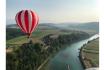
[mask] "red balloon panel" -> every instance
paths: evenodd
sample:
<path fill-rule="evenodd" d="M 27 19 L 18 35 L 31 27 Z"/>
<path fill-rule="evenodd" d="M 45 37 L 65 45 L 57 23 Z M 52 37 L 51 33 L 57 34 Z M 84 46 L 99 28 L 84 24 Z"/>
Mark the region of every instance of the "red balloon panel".
<path fill-rule="evenodd" d="M 38 23 L 39 19 L 36 13 L 30 10 L 23 10 L 17 13 L 15 18 L 16 20 L 17 24 L 24 33 L 28 34 L 29 37 L 30 35 L 34 30 L 36 27 Z"/>

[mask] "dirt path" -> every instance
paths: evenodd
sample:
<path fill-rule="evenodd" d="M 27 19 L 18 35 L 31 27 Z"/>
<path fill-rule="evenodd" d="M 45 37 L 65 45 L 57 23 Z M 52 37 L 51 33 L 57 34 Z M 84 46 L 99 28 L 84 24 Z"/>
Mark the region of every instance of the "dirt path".
<path fill-rule="evenodd" d="M 48 62 L 51 57 L 48 57 L 38 68 L 37 70 L 41 70 L 42 67 Z"/>

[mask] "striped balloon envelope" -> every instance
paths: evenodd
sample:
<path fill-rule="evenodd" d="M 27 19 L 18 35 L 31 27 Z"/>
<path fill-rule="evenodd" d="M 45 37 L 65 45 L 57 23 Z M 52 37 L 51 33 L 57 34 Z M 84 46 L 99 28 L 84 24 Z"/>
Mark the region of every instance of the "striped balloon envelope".
<path fill-rule="evenodd" d="M 16 22 L 17 24 L 24 33 L 27 33 L 25 34 L 29 36 L 27 37 L 30 37 L 32 33 L 36 28 L 38 24 L 39 18 L 37 14 L 33 11 L 29 10 L 23 10 L 19 12 L 18 12 L 15 17 Z"/>

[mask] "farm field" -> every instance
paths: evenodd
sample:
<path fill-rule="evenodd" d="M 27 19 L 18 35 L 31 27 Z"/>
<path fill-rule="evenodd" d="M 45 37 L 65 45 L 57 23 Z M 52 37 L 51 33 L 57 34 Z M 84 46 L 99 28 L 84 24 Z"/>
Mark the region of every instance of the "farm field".
<path fill-rule="evenodd" d="M 92 41 L 88 42 L 89 43 L 85 45 L 82 51 L 84 52 L 82 52 L 84 59 L 84 63 L 86 68 L 97 67 L 99 67 L 99 39 L 98 38 Z"/>

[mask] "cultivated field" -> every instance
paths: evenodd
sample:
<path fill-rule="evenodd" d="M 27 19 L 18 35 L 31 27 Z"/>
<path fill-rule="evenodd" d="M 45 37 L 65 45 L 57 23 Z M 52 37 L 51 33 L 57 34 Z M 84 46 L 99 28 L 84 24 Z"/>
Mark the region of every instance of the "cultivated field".
<path fill-rule="evenodd" d="M 83 52 L 84 61 L 84 65 L 85 63 L 86 68 L 97 67 L 99 67 L 99 39 L 94 39 L 96 40 L 91 41 L 87 44 L 84 46 L 83 50 L 82 54 Z"/>

